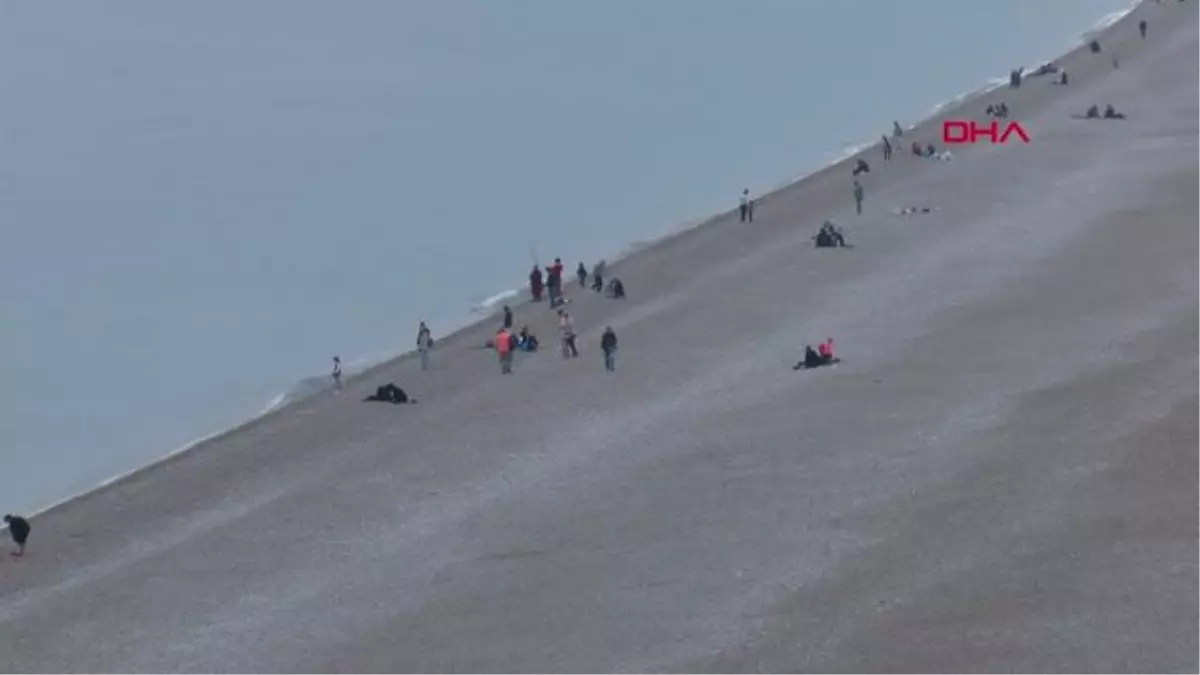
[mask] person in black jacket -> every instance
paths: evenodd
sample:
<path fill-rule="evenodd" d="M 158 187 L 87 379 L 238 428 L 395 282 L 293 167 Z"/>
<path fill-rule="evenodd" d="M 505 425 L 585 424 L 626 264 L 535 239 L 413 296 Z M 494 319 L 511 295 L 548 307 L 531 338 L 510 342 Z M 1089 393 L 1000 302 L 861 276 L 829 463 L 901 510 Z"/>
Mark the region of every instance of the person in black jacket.
<path fill-rule="evenodd" d="M 618 342 L 614 331 L 611 326 L 607 326 L 602 336 L 601 341 L 601 349 L 603 353 L 605 370 L 611 372 L 615 372 L 615 354 Z"/>
<path fill-rule="evenodd" d="M 31 526 L 25 518 L 9 514 L 3 517 L 4 522 L 8 525 L 11 537 L 18 547 L 11 555 L 15 557 L 20 557 L 24 555 L 26 542 L 31 530 Z"/>

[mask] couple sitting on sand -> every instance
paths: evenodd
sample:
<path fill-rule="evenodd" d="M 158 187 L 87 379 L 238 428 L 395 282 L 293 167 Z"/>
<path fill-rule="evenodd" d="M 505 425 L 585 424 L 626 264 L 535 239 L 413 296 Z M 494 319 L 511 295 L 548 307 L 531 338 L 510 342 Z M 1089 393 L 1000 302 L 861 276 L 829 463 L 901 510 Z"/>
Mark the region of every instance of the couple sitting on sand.
<path fill-rule="evenodd" d="M 820 343 L 815 351 L 811 345 L 805 346 L 805 355 L 804 360 L 796 364 L 792 370 L 811 369 L 840 362 L 840 359 L 834 358 L 833 345 L 833 338 L 827 338 L 827 341 Z"/>
<path fill-rule="evenodd" d="M 832 221 L 826 220 L 822 226 L 818 234 L 813 237 L 817 248 L 848 247 L 841 231 L 836 227 Z"/>
<path fill-rule="evenodd" d="M 365 397 L 363 401 L 384 402 L 389 402 L 393 404 L 400 404 L 417 403 L 417 399 L 409 397 L 405 391 L 397 386 L 393 383 L 388 383 L 377 388 L 375 394 Z"/>
<path fill-rule="evenodd" d="M 1126 118 L 1125 114 L 1116 111 L 1112 104 L 1107 104 L 1102 116 L 1097 105 L 1091 105 L 1083 116 L 1084 119 L 1118 119 L 1122 120 Z"/>

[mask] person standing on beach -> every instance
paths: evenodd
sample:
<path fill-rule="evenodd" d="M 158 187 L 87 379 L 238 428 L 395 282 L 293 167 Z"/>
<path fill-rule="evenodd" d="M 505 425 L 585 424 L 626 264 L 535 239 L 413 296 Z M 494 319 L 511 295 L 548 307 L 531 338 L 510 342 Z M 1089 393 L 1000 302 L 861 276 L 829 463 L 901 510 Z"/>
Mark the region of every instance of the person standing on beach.
<path fill-rule="evenodd" d="M 531 294 L 534 301 L 539 302 L 541 301 L 544 288 L 542 272 L 536 263 L 529 277 Z"/>
<path fill-rule="evenodd" d="M 893 121 L 893 136 L 898 139 L 903 136 L 903 128 L 899 125 L 898 121 Z"/>
<path fill-rule="evenodd" d="M 753 217 L 754 201 L 750 198 L 748 189 L 744 189 L 740 199 L 739 209 L 740 217 L 740 222 L 745 223 L 753 223 Z"/>
<path fill-rule="evenodd" d="M 591 286 L 592 291 L 603 292 L 604 284 L 603 278 L 605 273 L 606 264 L 604 260 L 601 260 L 594 265 L 592 272 L 592 278 L 593 282 Z"/>
<path fill-rule="evenodd" d="M 1142 39 L 1145 39 L 1147 34 L 1148 24 L 1146 20 L 1141 20 L 1138 25 L 1140 34 Z"/>
<path fill-rule="evenodd" d="M 18 549 L 10 554 L 14 557 L 22 557 L 25 552 L 26 542 L 31 530 L 31 526 L 25 518 L 16 515 L 6 514 L 2 519 L 8 526 L 11 538 L 12 538 Z"/>
<path fill-rule="evenodd" d="M 572 317 L 564 310 L 559 310 L 559 327 L 561 335 L 562 347 L 561 349 L 563 358 L 573 358 L 578 357 L 578 353 L 576 343 L 576 336 L 574 330 L 574 323 Z"/>
<path fill-rule="evenodd" d="M 417 343 L 421 366 L 422 371 L 427 370 L 429 365 L 429 354 L 433 346 L 433 341 L 431 336 L 431 332 L 424 321 L 420 321 L 417 338 Z"/>
<path fill-rule="evenodd" d="M 339 391 L 343 390 L 342 375 L 342 367 L 340 357 L 334 355 L 333 360 L 333 369 L 331 375 L 334 382 L 335 389 Z"/>
<path fill-rule="evenodd" d="M 578 280 L 581 287 L 586 287 L 588 274 L 587 270 L 583 262 L 580 262 L 577 267 L 576 274 Z"/>
<path fill-rule="evenodd" d="M 503 328 L 511 330 L 513 325 L 513 314 L 511 308 L 507 305 L 503 305 Z"/>
<path fill-rule="evenodd" d="M 512 348 L 512 335 L 507 329 L 502 328 L 494 335 L 494 347 L 496 351 L 501 368 L 501 374 L 512 374 L 513 355 Z"/>
<path fill-rule="evenodd" d="M 890 142 L 887 136 L 883 134 L 882 138 L 883 148 L 883 153 L 884 161 L 890 161 L 892 154 L 892 147 Z"/>
<path fill-rule="evenodd" d="M 862 206 L 864 198 L 864 190 L 861 184 L 858 180 L 855 180 L 853 184 L 853 194 L 856 204 L 856 211 L 860 216 L 862 213 Z"/>
<path fill-rule="evenodd" d="M 607 326 L 601 338 L 601 347 L 604 357 L 604 366 L 606 371 L 611 372 L 615 372 L 615 355 L 618 343 L 616 335 L 611 326 Z"/>

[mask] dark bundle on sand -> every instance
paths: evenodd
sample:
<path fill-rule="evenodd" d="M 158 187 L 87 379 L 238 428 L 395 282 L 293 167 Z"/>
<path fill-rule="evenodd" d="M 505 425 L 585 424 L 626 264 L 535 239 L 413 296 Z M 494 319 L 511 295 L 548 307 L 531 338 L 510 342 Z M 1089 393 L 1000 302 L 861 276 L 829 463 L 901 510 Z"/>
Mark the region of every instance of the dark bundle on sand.
<path fill-rule="evenodd" d="M 388 383 L 377 388 L 376 392 L 372 395 L 367 396 L 363 401 L 378 402 L 388 402 L 394 404 L 400 404 L 417 403 L 417 399 L 409 397 L 405 391 L 397 386 L 393 383 Z"/>

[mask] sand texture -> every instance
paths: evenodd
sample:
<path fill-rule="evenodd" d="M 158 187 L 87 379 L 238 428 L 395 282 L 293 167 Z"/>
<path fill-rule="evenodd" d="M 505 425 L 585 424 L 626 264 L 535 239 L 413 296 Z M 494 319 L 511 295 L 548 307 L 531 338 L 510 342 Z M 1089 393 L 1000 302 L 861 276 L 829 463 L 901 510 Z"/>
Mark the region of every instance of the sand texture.
<path fill-rule="evenodd" d="M 1019 91 L 1000 90 L 952 114 L 980 119 L 986 102 L 1003 99 L 1032 136 L 1031 145 L 975 146 L 945 163 L 898 154 L 888 166 L 871 149 L 865 214 L 854 215 L 848 167 L 839 166 L 763 199 L 750 227 L 726 215 L 615 266 L 631 295 L 625 302 L 572 291 L 583 358 L 566 362 L 553 353 L 553 318 L 543 305 L 517 308 L 547 345 L 503 377 L 492 353 L 477 349 L 494 324 L 469 329 L 438 345 L 430 373 L 409 358 L 375 369 L 340 396 L 323 394 L 36 518 L 27 559 L 0 562 L 0 671 L 680 671 L 1197 671 L 1197 296 L 1197 9 L 1174 1 L 1142 6 L 1104 35 L 1106 54 L 1070 54 L 1070 88 L 1033 77 Z M 802 346 L 834 336 L 841 365 L 808 372 L 792 371 Z M 359 397 L 391 380 L 422 399 L 415 407 L 360 403 Z M 826 217 L 842 223 L 853 250 L 814 250 L 810 238 Z M 604 373 L 597 343 L 606 323 L 622 341 L 616 373 Z M 1131 118 L 1121 122 L 1077 121 L 1069 114 L 1110 101 Z M 930 215 L 895 216 L 893 207 L 938 206 Z M 940 127 L 925 126 L 905 137 L 936 141 Z M 1151 20 L 1151 40 L 1137 38 L 1140 17 Z"/>

